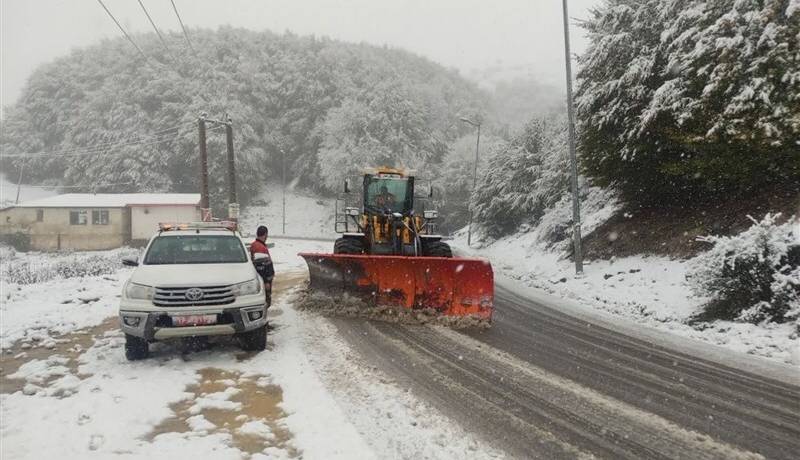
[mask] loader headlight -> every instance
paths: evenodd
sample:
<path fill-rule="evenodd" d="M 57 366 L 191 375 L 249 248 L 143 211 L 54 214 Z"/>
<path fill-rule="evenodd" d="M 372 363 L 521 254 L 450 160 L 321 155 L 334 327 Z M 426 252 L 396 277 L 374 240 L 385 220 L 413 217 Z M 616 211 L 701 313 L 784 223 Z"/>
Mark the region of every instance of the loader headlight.
<path fill-rule="evenodd" d="M 423 213 L 424 218 L 427 219 L 434 219 L 438 218 L 438 211 L 436 210 L 425 210 Z"/>
<path fill-rule="evenodd" d="M 129 299 L 152 300 L 154 295 L 154 288 L 150 286 L 135 283 L 131 282 L 128 282 L 124 290 L 125 297 Z"/>
<path fill-rule="evenodd" d="M 255 278 L 248 281 L 241 283 L 236 284 L 231 287 L 232 291 L 235 296 L 253 295 L 259 293 L 261 289 L 261 285 L 259 279 Z"/>

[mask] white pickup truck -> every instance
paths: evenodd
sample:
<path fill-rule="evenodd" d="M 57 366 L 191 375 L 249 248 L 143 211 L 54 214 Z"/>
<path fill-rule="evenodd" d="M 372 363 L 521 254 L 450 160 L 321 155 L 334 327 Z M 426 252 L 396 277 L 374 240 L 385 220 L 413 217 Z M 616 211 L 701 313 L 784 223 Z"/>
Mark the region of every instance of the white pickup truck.
<path fill-rule="evenodd" d="M 119 312 L 120 326 L 126 337 L 125 354 L 130 361 L 148 357 L 149 343 L 174 338 L 221 335 L 236 335 L 242 348 L 249 351 L 265 350 L 267 334 L 266 300 L 263 283 L 255 268 L 255 264 L 270 263 L 269 256 L 258 253 L 253 261 L 245 244 L 235 227 L 219 223 L 161 224 L 158 233 L 151 238 L 141 258 L 123 258 L 123 264 L 136 267 L 123 289 Z"/>

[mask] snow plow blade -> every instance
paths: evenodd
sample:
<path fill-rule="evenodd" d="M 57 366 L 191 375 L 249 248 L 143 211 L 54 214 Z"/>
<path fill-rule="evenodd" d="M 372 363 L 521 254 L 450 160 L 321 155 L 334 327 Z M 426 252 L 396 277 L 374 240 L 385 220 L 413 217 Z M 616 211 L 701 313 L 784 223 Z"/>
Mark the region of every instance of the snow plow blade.
<path fill-rule="evenodd" d="M 440 315 L 457 317 L 468 316 L 487 322 L 491 321 L 493 309 L 494 283 L 492 267 L 488 261 L 480 259 L 460 258 L 391 256 L 301 253 L 309 268 L 311 290 L 337 295 L 346 294 L 358 297 L 370 304 L 400 307 L 407 309 L 434 309 Z"/>

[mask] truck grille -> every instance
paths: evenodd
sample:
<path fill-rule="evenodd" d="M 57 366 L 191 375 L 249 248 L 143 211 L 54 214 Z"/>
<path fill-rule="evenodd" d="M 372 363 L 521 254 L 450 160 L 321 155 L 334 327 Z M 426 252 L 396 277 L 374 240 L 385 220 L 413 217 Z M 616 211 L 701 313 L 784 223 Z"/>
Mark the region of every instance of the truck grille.
<path fill-rule="evenodd" d="M 200 305 L 206 306 L 215 305 L 223 305 L 233 303 L 235 298 L 230 286 L 209 286 L 205 287 L 156 287 L 154 295 L 153 302 L 156 306 L 167 307 L 195 306 Z M 197 295 L 198 291 L 202 293 L 199 299 L 191 300 L 191 294 Z M 186 293 L 191 291 L 189 298 Z"/>

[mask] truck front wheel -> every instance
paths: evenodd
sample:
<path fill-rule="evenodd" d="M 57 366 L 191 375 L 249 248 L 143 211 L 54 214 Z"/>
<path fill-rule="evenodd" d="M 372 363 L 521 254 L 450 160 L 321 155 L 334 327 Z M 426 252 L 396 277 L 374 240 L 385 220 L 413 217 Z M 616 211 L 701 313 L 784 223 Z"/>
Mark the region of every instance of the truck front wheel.
<path fill-rule="evenodd" d="M 239 334 L 238 338 L 242 349 L 246 351 L 262 351 L 266 349 L 267 335 L 267 326 L 263 326 L 253 330 Z"/>
<path fill-rule="evenodd" d="M 130 361 L 141 360 L 147 358 L 149 353 L 149 349 L 148 342 L 144 339 L 127 334 L 125 334 L 126 339 L 125 348 L 125 352 L 126 358 Z"/>

